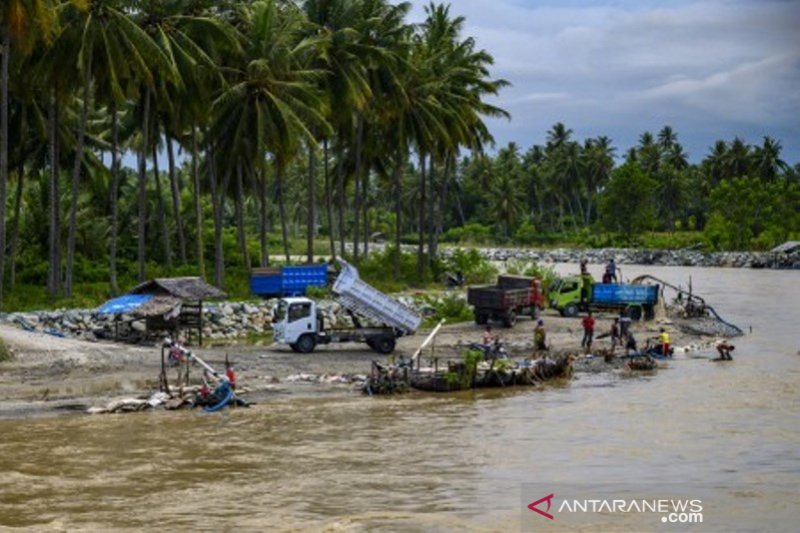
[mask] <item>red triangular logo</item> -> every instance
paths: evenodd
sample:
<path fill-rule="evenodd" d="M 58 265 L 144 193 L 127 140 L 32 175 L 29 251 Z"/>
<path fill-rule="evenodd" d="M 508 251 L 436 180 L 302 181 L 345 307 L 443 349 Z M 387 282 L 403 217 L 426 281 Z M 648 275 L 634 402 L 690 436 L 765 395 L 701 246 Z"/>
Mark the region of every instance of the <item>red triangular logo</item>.
<path fill-rule="evenodd" d="M 554 494 L 550 494 L 528 505 L 529 509 L 549 519 L 554 520 L 554 516 L 546 512 L 550 510 L 551 506 L 552 499 L 554 498 Z M 546 501 L 547 503 L 547 507 L 546 511 L 542 511 L 536 507 L 538 505 Z"/>

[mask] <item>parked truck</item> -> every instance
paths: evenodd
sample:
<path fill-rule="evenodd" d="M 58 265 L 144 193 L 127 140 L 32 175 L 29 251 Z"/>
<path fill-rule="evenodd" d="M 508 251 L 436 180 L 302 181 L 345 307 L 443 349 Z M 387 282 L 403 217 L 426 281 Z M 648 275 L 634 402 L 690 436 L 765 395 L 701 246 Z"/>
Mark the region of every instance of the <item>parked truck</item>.
<path fill-rule="evenodd" d="M 577 316 L 580 311 L 623 311 L 633 320 L 652 319 L 654 315 L 654 309 L 659 300 L 660 286 L 655 284 L 596 283 L 590 275 L 586 275 L 562 278 L 556 281 L 549 291 L 549 302 L 551 307 L 559 311 L 562 316 L 571 317 Z"/>
<path fill-rule="evenodd" d="M 303 297 L 282 298 L 279 302 L 273 327 L 274 339 L 278 342 L 287 344 L 297 353 L 308 353 L 313 351 L 317 345 L 335 342 L 364 342 L 377 353 L 388 354 L 394 350 L 397 338 L 415 333 L 422 319 L 415 311 L 393 298 L 379 291 L 360 279 L 357 268 L 340 259 L 342 269 L 332 287 L 335 298 L 352 318 L 354 326 L 350 328 L 335 328 L 326 323 L 324 315 L 313 300 Z"/>
<path fill-rule="evenodd" d="M 297 296 L 305 296 L 306 289 L 311 286 L 324 287 L 328 284 L 328 265 L 324 264 L 317 265 L 285 266 L 277 268 L 256 268 L 251 271 L 250 280 L 250 288 L 252 294 L 264 297 Z"/>
<path fill-rule="evenodd" d="M 542 293 L 540 281 L 535 278 L 523 276 L 502 275 L 498 277 L 497 285 L 472 287 L 468 289 L 467 302 L 474 307 L 475 322 L 481 325 L 486 324 L 489 320 L 500 321 L 506 327 L 512 327 L 516 322 L 517 316 L 526 314 L 536 319 L 538 312 L 544 305 L 544 298 Z"/>

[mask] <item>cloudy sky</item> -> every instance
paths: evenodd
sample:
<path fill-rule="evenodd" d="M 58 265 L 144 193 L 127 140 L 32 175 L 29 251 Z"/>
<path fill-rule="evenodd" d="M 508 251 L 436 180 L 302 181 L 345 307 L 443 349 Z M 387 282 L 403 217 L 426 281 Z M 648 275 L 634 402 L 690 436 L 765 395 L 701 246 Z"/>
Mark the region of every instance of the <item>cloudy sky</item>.
<path fill-rule="evenodd" d="M 716 139 L 732 140 L 737 135 L 752 144 L 759 144 L 766 134 L 781 141 L 784 159 L 793 164 L 800 162 L 800 0 L 726 0 L 676 1 L 631 0 L 451 0 L 451 13 L 466 17 L 465 34 L 475 37 L 479 46 L 495 56 L 494 77 L 508 79 L 514 86 L 504 89 L 497 102 L 512 114 L 512 120 L 491 120 L 490 125 L 499 147 L 515 140 L 523 149 L 544 142 L 547 130 L 559 120 L 572 129 L 577 140 L 604 134 L 612 138 L 620 156 L 637 141 L 643 130 L 655 133 L 666 124 L 673 127 L 693 162 L 702 159 Z M 428 1 L 412 0 L 412 20 L 422 21 Z"/>

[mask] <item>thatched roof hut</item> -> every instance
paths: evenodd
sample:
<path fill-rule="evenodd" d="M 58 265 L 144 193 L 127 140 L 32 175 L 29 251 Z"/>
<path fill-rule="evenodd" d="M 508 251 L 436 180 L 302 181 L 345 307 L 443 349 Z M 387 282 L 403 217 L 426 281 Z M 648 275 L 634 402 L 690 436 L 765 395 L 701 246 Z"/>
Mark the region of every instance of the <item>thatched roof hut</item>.
<path fill-rule="evenodd" d="M 198 277 L 179 277 L 177 278 L 156 278 L 138 285 L 131 290 L 127 295 L 113 299 L 100 308 L 99 312 L 120 315 L 127 312 L 130 316 L 146 319 L 146 332 L 170 331 L 176 336 L 180 330 L 196 331 L 202 346 L 203 311 L 202 304 L 203 300 L 214 298 L 224 298 L 227 294 Z M 120 338 L 119 327 L 116 327 L 116 337 Z"/>
<path fill-rule="evenodd" d="M 177 277 L 175 278 L 156 278 L 140 284 L 133 288 L 129 293 L 132 294 L 153 294 L 159 296 L 171 296 L 184 301 L 199 301 L 214 298 L 223 298 L 227 295 L 215 286 L 209 284 L 199 277 Z"/>

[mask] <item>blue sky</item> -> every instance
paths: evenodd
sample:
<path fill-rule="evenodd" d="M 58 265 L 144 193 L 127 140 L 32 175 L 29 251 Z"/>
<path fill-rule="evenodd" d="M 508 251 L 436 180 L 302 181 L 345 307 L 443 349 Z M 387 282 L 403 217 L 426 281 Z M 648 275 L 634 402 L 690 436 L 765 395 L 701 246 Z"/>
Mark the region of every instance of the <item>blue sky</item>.
<path fill-rule="evenodd" d="M 731 140 L 737 135 L 750 144 L 760 144 L 766 134 L 782 142 L 784 159 L 791 164 L 800 163 L 800 0 L 603 1 L 451 0 L 451 13 L 466 18 L 465 34 L 475 37 L 479 46 L 495 56 L 494 76 L 512 82 L 495 102 L 510 112 L 513 120 L 489 120 L 490 127 L 499 147 L 515 140 L 524 150 L 535 144 L 543 144 L 548 129 L 559 120 L 572 129 L 577 140 L 604 134 L 612 138 L 619 156 L 636 143 L 642 131 L 656 132 L 665 125 L 671 125 L 694 163 L 705 157 L 715 139 Z M 417 22 L 424 19 L 426 2 L 413 0 L 411 18 Z"/>

